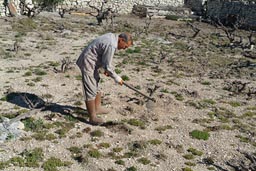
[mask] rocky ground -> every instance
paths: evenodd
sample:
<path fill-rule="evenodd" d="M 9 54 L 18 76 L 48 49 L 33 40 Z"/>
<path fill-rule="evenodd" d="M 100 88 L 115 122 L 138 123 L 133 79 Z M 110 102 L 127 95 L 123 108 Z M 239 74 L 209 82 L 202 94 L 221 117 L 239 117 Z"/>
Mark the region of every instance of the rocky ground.
<path fill-rule="evenodd" d="M 243 46 L 231 46 L 223 31 L 205 23 L 194 22 L 193 25 L 200 29 L 199 34 L 193 39 L 194 32 L 186 22 L 162 19 L 152 19 L 151 21 L 133 16 L 123 16 L 116 18 L 114 26 L 109 25 L 97 26 L 95 18 L 88 16 L 66 15 L 64 19 L 53 13 L 42 13 L 38 17 L 31 19 L 24 17 L 9 18 L 5 17 L 0 18 L 0 113 L 1 117 L 0 134 L 0 169 L 8 171 L 19 170 L 45 170 L 51 171 L 56 170 L 125 171 L 176 171 L 237 170 L 243 167 L 249 170 L 255 169 L 255 147 L 256 93 L 255 86 L 256 74 L 255 59 L 244 57 L 244 52 L 256 53 L 254 48 L 251 52 L 246 48 L 248 32 L 240 30 L 236 32 L 244 38 Z M 131 32 L 134 37 L 134 46 L 124 51 L 116 52 L 113 62 L 117 73 L 128 83 L 140 91 L 156 99 L 156 103 L 147 100 L 127 87 L 118 85 L 112 80 L 102 74 L 101 88 L 104 95 L 102 103 L 113 111 L 109 114 L 100 116 L 107 122 L 102 126 L 93 126 L 88 124 L 85 105 L 83 99 L 80 71 L 74 64 L 82 50 L 89 42 L 99 35 L 109 32 L 119 33 L 125 31 Z M 12 122 L 16 124 L 14 128 L 10 128 Z"/>

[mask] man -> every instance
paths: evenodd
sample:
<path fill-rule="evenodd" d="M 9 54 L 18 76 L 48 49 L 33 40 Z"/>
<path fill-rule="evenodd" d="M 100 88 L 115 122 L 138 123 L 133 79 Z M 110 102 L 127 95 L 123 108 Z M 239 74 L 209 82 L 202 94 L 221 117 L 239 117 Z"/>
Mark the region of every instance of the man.
<path fill-rule="evenodd" d="M 101 94 L 99 91 L 98 84 L 100 79 L 99 72 L 99 68 L 103 68 L 105 70 L 104 74 L 114 79 L 116 83 L 122 85 L 123 81 L 121 77 L 116 74 L 112 66 L 112 61 L 114 54 L 115 50 L 125 49 L 132 45 L 133 43 L 131 35 L 127 33 L 121 33 L 120 35 L 116 35 L 112 33 L 107 33 L 97 38 L 90 43 L 83 51 L 79 57 L 76 63 L 79 67 L 81 71 L 82 75 L 83 90 L 88 114 L 89 114 L 89 122 L 94 125 L 98 125 L 104 122 L 102 119 L 97 117 L 96 114 L 102 114 L 110 112 L 101 106 Z"/>

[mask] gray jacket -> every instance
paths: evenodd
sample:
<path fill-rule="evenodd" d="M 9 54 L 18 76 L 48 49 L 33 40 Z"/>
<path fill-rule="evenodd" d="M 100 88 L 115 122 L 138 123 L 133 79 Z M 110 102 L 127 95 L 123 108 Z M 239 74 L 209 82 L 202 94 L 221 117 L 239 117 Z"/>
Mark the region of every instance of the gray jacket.
<path fill-rule="evenodd" d="M 111 77 L 115 79 L 118 75 L 115 72 L 112 66 L 112 61 L 116 48 L 117 50 L 118 40 L 118 36 L 112 33 L 107 33 L 97 38 L 90 43 L 83 51 L 79 57 L 76 63 L 79 67 L 82 72 L 88 75 L 94 75 L 97 71 L 98 73 L 98 69 L 102 67 Z"/>

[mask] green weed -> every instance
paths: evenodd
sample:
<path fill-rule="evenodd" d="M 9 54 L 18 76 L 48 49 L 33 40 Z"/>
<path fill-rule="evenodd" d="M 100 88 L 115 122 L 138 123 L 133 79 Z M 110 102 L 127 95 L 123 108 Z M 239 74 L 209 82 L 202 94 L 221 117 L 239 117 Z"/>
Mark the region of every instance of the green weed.
<path fill-rule="evenodd" d="M 150 164 L 152 162 L 150 160 L 144 157 L 140 158 L 137 160 L 138 162 L 143 164 L 144 165 Z"/>
<path fill-rule="evenodd" d="M 143 129 L 145 128 L 145 122 L 141 120 L 135 119 L 131 119 L 127 121 L 127 123 L 133 126 L 135 126 L 139 127 Z"/>
<path fill-rule="evenodd" d="M 62 162 L 60 159 L 53 157 L 50 158 L 46 161 L 43 163 L 42 168 L 46 171 L 58 171 L 57 167 L 68 166 L 69 166 L 73 163 L 66 161 Z"/>
<path fill-rule="evenodd" d="M 97 159 L 101 157 L 103 155 L 99 152 L 100 151 L 96 149 L 92 149 L 88 151 L 88 154 L 90 157 L 97 158 Z"/>
<path fill-rule="evenodd" d="M 163 142 L 161 140 L 155 139 L 151 139 L 153 140 L 149 140 L 148 142 L 153 145 L 159 145 Z"/>
<path fill-rule="evenodd" d="M 172 126 L 171 125 L 168 125 L 164 126 L 160 126 L 155 128 L 156 131 L 161 132 L 168 130 L 168 129 L 172 129 Z"/>
<path fill-rule="evenodd" d="M 193 148 L 190 148 L 186 151 L 190 152 L 194 155 L 200 156 L 203 155 L 203 152 L 202 152 L 198 150 Z"/>
<path fill-rule="evenodd" d="M 190 132 L 190 136 L 193 138 L 201 140 L 209 140 L 207 139 L 211 136 L 210 135 L 209 133 L 205 131 L 193 130 L 194 131 Z"/>
<path fill-rule="evenodd" d="M 186 154 L 182 156 L 184 157 L 184 158 L 188 160 L 191 160 L 195 158 L 193 154 Z"/>
<path fill-rule="evenodd" d="M 124 167 L 125 163 L 123 160 L 116 160 L 115 163 L 119 165 L 123 165 Z"/>
<path fill-rule="evenodd" d="M 94 131 L 93 131 L 89 134 L 93 137 L 100 137 L 104 136 L 104 132 L 103 132 L 100 130 L 96 130 Z"/>

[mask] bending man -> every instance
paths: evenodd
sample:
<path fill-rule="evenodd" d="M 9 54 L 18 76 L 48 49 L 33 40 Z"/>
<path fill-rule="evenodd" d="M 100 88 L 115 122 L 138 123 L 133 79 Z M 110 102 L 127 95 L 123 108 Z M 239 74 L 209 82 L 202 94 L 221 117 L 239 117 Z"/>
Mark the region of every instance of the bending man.
<path fill-rule="evenodd" d="M 109 76 L 115 80 L 118 84 L 122 85 L 123 81 L 120 76 L 117 75 L 114 70 L 111 63 L 114 55 L 115 50 L 125 49 L 132 45 L 133 43 L 131 35 L 127 33 L 122 33 L 118 35 L 111 33 L 107 33 L 97 38 L 90 43 L 83 51 L 79 57 L 76 63 L 79 67 L 81 71 L 82 75 L 83 90 L 85 98 L 86 105 L 89 116 L 89 122 L 94 125 L 97 125 L 103 123 L 102 119 L 97 117 L 96 114 L 108 113 L 108 110 L 103 108 L 101 105 L 101 94 L 98 87 L 99 82 L 100 78 L 98 69 L 102 67 L 105 71 L 105 75 Z"/>

